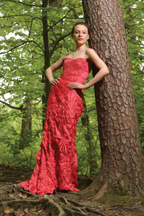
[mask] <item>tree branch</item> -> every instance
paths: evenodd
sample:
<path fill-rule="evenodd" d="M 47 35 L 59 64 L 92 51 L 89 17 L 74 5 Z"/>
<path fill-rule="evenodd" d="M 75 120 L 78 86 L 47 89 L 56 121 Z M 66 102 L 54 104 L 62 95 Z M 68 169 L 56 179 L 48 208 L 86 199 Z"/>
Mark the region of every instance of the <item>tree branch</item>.
<path fill-rule="evenodd" d="M 41 103 L 41 100 L 37 101 L 39 102 L 33 104 L 33 105 L 37 105 L 37 104 Z"/>
<path fill-rule="evenodd" d="M 135 10 L 140 10 L 144 11 L 144 8 L 139 9 L 135 8 L 129 8 Z"/>
<path fill-rule="evenodd" d="M 31 15 L 25 14 L 18 14 L 20 15 L 15 14 L 14 15 L 0 16 L 0 18 L 6 18 L 13 17 L 17 17 L 21 16 L 22 17 L 26 16 L 33 17 Z M 41 19 L 37 17 L 36 17 L 35 18 L 40 20 L 41 22 Z"/>
<path fill-rule="evenodd" d="M 24 42 L 8 50 L 9 51 L 1 52 L 0 54 L 4 54 L 8 53 L 13 50 L 25 44 L 31 42 L 29 43 L 33 42 L 34 43 L 44 52 L 42 48 L 34 41 L 32 39 L 31 41 L 27 40 L 29 41 L 24 41 Z"/>
<path fill-rule="evenodd" d="M 124 9 L 128 8 L 134 10 L 144 10 L 144 8 L 139 9 L 141 8 L 133 8 L 129 6 L 126 6 Z"/>
<path fill-rule="evenodd" d="M 124 19 L 124 21 L 127 20 L 131 20 L 140 19 L 144 19 L 144 17 L 140 18 L 128 18 Z"/>
<path fill-rule="evenodd" d="M 144 37 L 143 37 L 140 35 L 136 34 L 133 32 L 127 30 L 127 32 L 131 33 L 143 39 L 144 39 Z"/>
<path fill-rule="evenodd" d="M 13 92 L 13 90 L 9 90 L 9 91 L 2 92 L 3 95 L 9 93 Z"/>
<path fill-rule="evenodd" d="M 53 52 L 54 54 L 55 49 L 59 42 L 72 33 L 70 31 L 69 33 L 65 35 L 60 37 L 55 43 L 52 50 L 51 49 L 50 56 L 52 56 Z"/>
<path fill-rule="evenodd" d="M 32 18 L 29 31 L 29 36 L 30 38 L 32 27 L 32 26 L 34 18 Z"/>
<path fill-rule="evenodd" d="M 16 82 L 17 82 L 21 83 L 22 81 L 23 80 L 15 79 L 12 78 L 11 81 Z"/>
<path fill-rule="evenodd" d="M 52 26 L 49 27 L 47 31 L 48 31 L 54 27 L 54 26 L 60 22 L 65 18 L 67 17 L 65 16 L 69 15 L 67 14 L 71 12 L 69 10 L 68 13 L 58 21 Z"/>
<path fill-rule="evenodd" d="M 83 16 L 82 18 L 77 17 L 79 18 L 70 17 L 67 17 L 67 19 L 73 20 L 77 19 L 80 20 L 84 20 Z"/>
<path fill-rule="evenodd" d="M 16 48 L 21 46 L 28 42 L 29 41 L 26 41 L 22 43 L 8 50 L 9 51 L 1 52 L 0 54 L 4 54 L 8 53 L 13 50 L 16 49 Z"/>
<path fill-rule="evenodd" d="M 19 106 L 21 107 L 16 107 L 9 104 L 5 102 L 0 100 L 0 102 L 4 104 L 13 109 L 21 110 L 22 112 L 23 105 Z"/>
<path fill-rule="evenodd" d="M 33 42 L 34 43 L 44 52 L 44 51 L 40 45 L 38 44 L 36 43 L 38 42 L 36 42 L 32 40 L 33 41 L 29 41 L 29 42 Z"/>
<path fill-rule="evenodd" d="M 4 0 L 8 2 L 13 2 L 17 4 L 18 3 L 28 6 L 33 7 L 31 6 L 38 7 L 42 7 L 42 5 L 33 5 L 27 4 L 23 2 L 11 0 Z"/>

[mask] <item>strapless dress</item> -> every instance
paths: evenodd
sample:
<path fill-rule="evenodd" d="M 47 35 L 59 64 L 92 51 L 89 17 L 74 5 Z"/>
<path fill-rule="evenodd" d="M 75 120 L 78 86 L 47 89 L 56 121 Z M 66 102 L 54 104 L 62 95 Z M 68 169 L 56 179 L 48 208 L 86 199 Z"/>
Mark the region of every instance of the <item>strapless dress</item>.
<path fill-rule="evenodd" d="M 76 129 L 77 122 L 83 111 L 83 98 L 82 91 L 77 89 L 69 89 L 68 86 L 69 83 L 74 82 L 84 84 L 89 74 L 89 70 L 88 63 L 85 59 L 81 58 L 74 59 L 70 58 L 65 58 L 63 65 L 63 70 L 58 84 L 52 86 L 47 103 L 46 118 L 43 133 L 43 138 L 40 147 L 42 148 L 38 152 L 36 156 L 37 161 L 36 166 L 30 179 L 26 181 L 19 183 L 24 189 L 41 196 L 45 194 L 51 194 L 57 191 L 80 191 L 76 188 L 78 184 L 77 177 L 78 167 L 76 149 L 75 143 Z"/>

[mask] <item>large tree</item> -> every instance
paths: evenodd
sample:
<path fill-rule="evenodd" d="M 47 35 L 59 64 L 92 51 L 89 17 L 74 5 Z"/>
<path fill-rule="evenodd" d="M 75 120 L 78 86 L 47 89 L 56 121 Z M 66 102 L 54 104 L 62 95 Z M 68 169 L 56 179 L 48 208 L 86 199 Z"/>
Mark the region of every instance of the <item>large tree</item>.
<path fill-rule="evenodd" d="M 85 18 L 89 26 L 90 36 L 90 47 L 94 48 L 97 53 L 105 62 L 111 73 L 101 81 L 95 85 L 95 90 L 97 110 L 101 148 L 102 165 L 97 177 L 90 187 L 86 190 L 91 191 L 91 195 L 96 192 L 100 192 L 94 197 L 96 198 L 100 197 L 105 191 L 113 192 L 120 190 L 125 193 L 137 196 L 144 195 L 144 157 L 142 153 L 142 148 L 140 142 L 135 103 L 132 80 L 130 69 L 130 65 L 125 30 L 123 16 L 119 0 L 114 0 L 110 1 L 106 0 L 83 0 L 83 3 Z M 94 74 L 98 71 L 95 67 L 93 70 Z"/>

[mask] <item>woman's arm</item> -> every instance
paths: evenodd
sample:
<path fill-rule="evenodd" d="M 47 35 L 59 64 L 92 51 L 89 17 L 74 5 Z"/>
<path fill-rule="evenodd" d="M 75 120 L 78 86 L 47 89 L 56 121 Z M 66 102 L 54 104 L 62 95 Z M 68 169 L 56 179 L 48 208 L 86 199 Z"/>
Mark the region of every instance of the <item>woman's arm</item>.
<path fill-rule="evenodd" d="M 90 60 L 94 63 L 99 70 L 97 74 L 86 84 L 85 85 L 77 83 L 71 83 L 67 86 L 71 89 L 75 88 L 82 89 L 86 89 L 93 85 L 99 81 L 106 75 L 110 72 L 109 71 L 106 65 L 102 60 L 96 53 L 93 49 L 88 48 L 85 53 Z"/>
<path fill-rule="evenodd" d="M 93 79 L 92 79 L 85 85 L 85 89 L 89 88 L 91 86 L 99 81 L 106 75 L 110 72 L 109 71 L 106 65 L 102 60 L 96 53 L 94 50 L 89 48 L 89 49 L 86 50 L 86 54 L 88 55 L 91 60 L 96 66 L 99 70 L 97 74 L 95 75 Z"/>
<path fill-rule="evenodd" d="M 58 69 L 62 67 L 63 66 L 64 56 L 66 55 L 62 56 L 61 58 L 48 68 L 46 70 L 46 75 L 49 81 L 52 85 L 58 84 L 60 78 L 54 79 L 52 75 L 52 71 L 53 72 Z"/>

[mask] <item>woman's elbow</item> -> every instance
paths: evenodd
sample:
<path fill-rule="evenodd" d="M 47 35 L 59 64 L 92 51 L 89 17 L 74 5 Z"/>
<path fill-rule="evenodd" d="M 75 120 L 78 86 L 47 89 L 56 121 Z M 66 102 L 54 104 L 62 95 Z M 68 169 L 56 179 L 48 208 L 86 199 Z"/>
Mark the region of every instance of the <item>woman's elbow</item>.
<path fill-rule="evenodd" d="M 48 67 L 45 71 L 46 75 L 49 71 L 52 71 L 51 67 L 52 66 Z"/>
<path fill-rule="evenodd" d="M 105 64 L 104 71 L 105 71 L 105 75 L 108 75 L 109 74 L 109 70 L 107 66 Z"/>
<path fill-rule="evenodd" d="M 109 74 L 109 69 L 106 67 L 103 68 L 104 76 Z"/>
<path fill-rule="evenodd" d="M 106 74 L 107 76 L 109 73 L 109 69 L 107 67 Z"/>

